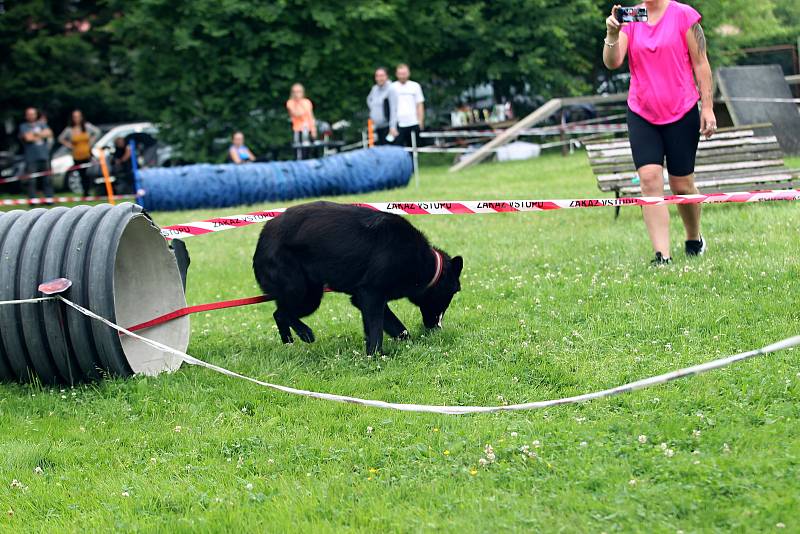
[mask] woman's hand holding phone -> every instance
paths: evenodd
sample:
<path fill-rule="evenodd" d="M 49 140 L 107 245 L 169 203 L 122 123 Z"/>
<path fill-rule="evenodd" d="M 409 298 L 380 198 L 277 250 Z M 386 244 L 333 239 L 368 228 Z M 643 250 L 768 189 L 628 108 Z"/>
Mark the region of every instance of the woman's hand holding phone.
<path fill-rule="evenodd" d="M 617 10 L 622 6 L 616 5 L 612 8 L 610 16 L 606 19 L 607 31 L 608 37 L 614 39 L 618 38 L 622 27 L 627 24 L 620 23 L 617 19 Z"/>

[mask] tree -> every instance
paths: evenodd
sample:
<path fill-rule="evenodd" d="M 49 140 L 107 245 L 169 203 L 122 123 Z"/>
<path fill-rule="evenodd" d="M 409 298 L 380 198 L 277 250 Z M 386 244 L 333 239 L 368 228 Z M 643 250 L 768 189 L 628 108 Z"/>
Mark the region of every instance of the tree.
<path fill-rule="evenodd" d="M 219 0 L 61 1 L 30 0 L 0 3 L 0 78 L 0 116 L 18 116 L 25 105 L 39 105 L 50 111 L 51 119 L 64 121 L 70 109 L 81 106 L 92 121 L 149 120 L 160 123 L 165 137 L 177 145 L 190 160 L 222 159 L 230 132 L 241 129 L 256 149 L 289 144 L 289 127 L 284 105 L 292 82 L 303 82 L 319 116 L 332 122 L 346 118 L 361 127 L 366 119 L 365 100 L 375 66 L 409 62 L 413 77 L 423 83 L 431 112 L 450 110 L 464 90 L 490 82 L 499 98 L 523 94 L 537 99 L 594 92 L 599 76 L 607 74 L 601 60 L 604 20 L 612 3 L 608 0 L 425 0 Z M 737 62 L 742 47 L 777 42 L 794 42 L 800 26 L 800 0 L 684 0 L 702 11 L 713 66 Z"/>
<path fill-rule="evenodd" d="M 584 28 L 602 29 L 602 18 L 593 1 L 513 0 L 448 2 L 444 0 L 393 0 L 362 1 L 280 0 L 266 4 L 242 0 L 150 0 L 128 5 L 124 17 L 110 24 L 132 51 L 133 78 L 137 103 L 155 119 L 170 126 L 173 138 L 198 158 L 210 158 L 213 141 L 241 128 L 257 147 L 288 140 L 284 103 L 291 83 L 304 82 L 320 116 L 332 119 L 351 118 L 362 112 L 373 69 L 379 64 L 411 63 L 416 78 L 423 80 L 432 103 L 451 100 L 468 86 L 491 81 L 501 95 L 525 91 L 544 95 L 581 93 L 591 89 L 595 49 L 584 46 L 588 38 Z"/>
<path fill-rule="evenodd" d="M 42 0 L 6 3 L 5 10 L 0 16 L 0 80 L 0 119 L 21 118 L 24 107 L 33 106 L 43 109 L 52 123 L 58 126 L 63 125 L 72 109 L 81 108 L 89 119 L 95 122 L 122 120 L 129 116 L 127 86 L 122 69 L 127 62 L 122 58 L 115 58 L 111 53 L 111 37 L 100 29 L 113 15 L 112 11 L 93 2 L 49 2 Z M 122 59 L 113 70 L 114 59 Z"/>

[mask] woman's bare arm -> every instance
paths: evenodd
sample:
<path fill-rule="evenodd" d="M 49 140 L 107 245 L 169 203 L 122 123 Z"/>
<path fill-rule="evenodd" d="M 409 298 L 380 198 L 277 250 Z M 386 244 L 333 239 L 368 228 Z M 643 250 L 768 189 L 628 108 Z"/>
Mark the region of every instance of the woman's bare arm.
<path fill-rule="evenodd" d="M 310 132 L 312 137 L 316 139 L 317 137 L 317 131 L 315 115 L 314 114 L 313 109 L 310 109 L 308 113 L 309 114 L 309 118 L 311 122 L 310 127 Z"/>
<path fill-rule="evenodd" d="M 621 32 L 623 25 L 616 18 L 616 12 L 620 6 L 616 5 L 612 8 L 611 15 L 606 19 L 607 33 L 604 43 L 603 56 L 603 60 L 606 67 L 611 70 L 615 70 L 621 67 L 624 62 L 627 53 L 628 43 L 628 39 L 627 35 Z"/>
<path fill-rule="evenodd" d="M 698 22 L 687 31 L 686 37 L 695 77 L 700 91 L 702 112 L 701 117 L 701 133 L 707 137 L 711 137 L 716 129 L 717 125 L 713 109 L 713 95 L 714 91 L 712 70 L 707 55 L 707 43 L 702 26 Z"/>

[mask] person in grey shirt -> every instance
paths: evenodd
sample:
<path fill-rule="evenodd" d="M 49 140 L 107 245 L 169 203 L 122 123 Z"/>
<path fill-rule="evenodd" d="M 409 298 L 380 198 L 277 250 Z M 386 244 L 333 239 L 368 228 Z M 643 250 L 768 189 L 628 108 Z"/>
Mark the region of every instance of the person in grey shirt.
<path fill-rule="evenodd" d="M 374 73 L 375 83 L 367 98 L 370 119 L 372 120 L 375 129 L 377 145 L 393 144 L 398 134 L 397 125 L 397 96 L 394 90 L 386 68 L 380 66 Z"/>
<path fill-rule="evenodd" d="M 24 157 L 27 174 L 46 172 L 50 170 L 50 160 L 49 147 L 53 137 L 53 132 L 35 107 L 25 109 L 25 122 L 20 125 L 19 132 L 19 137 L 24 149 Z M 36 198 L 37 180 L 41 181 L 44 195 L 48 200 L 53 198 L 53 190 L 49 172 L 43 176 L 30 178 L 27 179 L 27 192 L 29 198 Z"/>

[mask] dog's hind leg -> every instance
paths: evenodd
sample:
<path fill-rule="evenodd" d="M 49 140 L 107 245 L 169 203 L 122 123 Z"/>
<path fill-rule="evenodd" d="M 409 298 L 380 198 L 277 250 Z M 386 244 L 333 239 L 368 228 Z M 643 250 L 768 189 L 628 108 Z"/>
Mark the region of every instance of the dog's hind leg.
<path fill-rule="evenodd" d="M 273 317 L 277 325 L 281 340 L 285 344 L 293 343 L 290 327 L 291 323 L 291 319 L 287 317 L 286 312 L 279 307 L 274 313 Z"/>
<path fill-rule="evenodd" d="M 290 320 L 291 327 L 302 341 L 308 343 L 312 343 L 316 340 L 311 328 L 299 319 L 310 315 L 316 311 L 319 307 L 323 296 L 323 286 L 307 284 L 303 298 L 291 306 L 292 316 Z"/>
<path fill-rule="evenodd" d="M 366 343 L 366 351 L 369 356 L 382 351 L 384 319 L 387 302 L 384 296 L 367 291 L 359 291 L 354 302 L 358 302 L 357 306 L 361 310 L 365 333 Z"/>
<path fill-rule="evenodd" d="M 277 308 L 273 316 L 276 322 L 282 342 L 287 343 L 293 343 L 292 329 L 299 338 L 305 342 L 310 343 L 314 341 L 314 331 L 299 319 L 313 313 L 319 306 L 322 298 L 323 288 L 321 284 L 313 284 L 307 278 L 300 261 L 288 251 L 282 254 L 271 257 L 264 267 L 256 271 L 261 277 L 258 281 L 265 293 L 270 294 L 275 297 Z"/>

